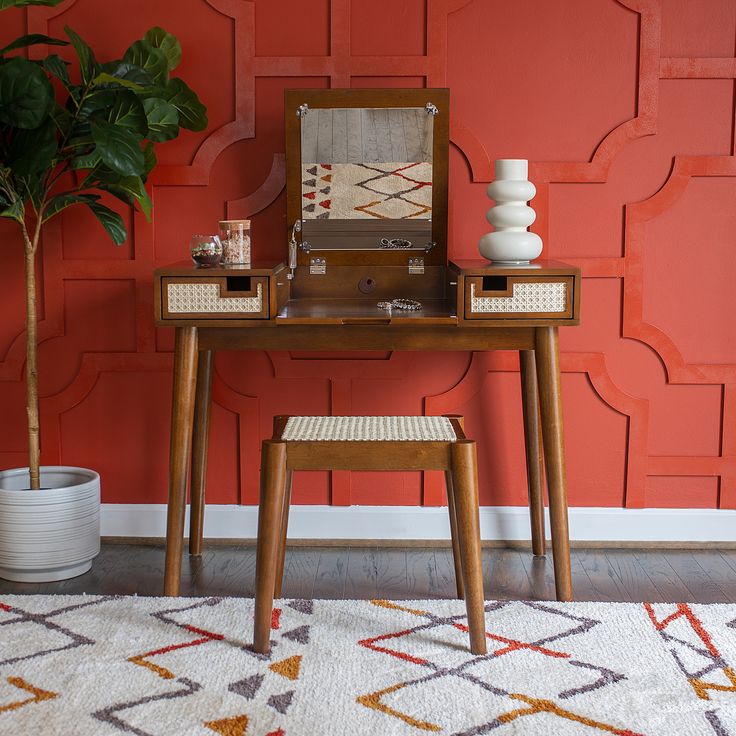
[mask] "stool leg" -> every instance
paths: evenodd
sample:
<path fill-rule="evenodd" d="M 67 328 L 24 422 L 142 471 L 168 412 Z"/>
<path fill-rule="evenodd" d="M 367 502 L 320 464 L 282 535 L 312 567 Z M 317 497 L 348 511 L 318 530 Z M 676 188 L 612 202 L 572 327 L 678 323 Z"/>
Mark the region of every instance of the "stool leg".
<path fill-rule="evenodd" d="M 545 529 L 543 475 L 543 458 L 536 369 L 534 351 L 524 350 L 519 352 L 520 362 L 520 373 L 522 388 L 522 400 L 528 485 L 528 493 L 533 555 L 538 556 L 545 556 Z"/>
<path fill-rule="evenodd" d="M 455 574 L 457 595 L 458 599 L 464 599 L 464 586 L 462 574 L 462 566 L 458 534 L 458 529 L 453 486 L 452 479 L 452 473 L 449 471 L 445 471 L 446 486 L 450 524 L 453 558 Z"/>
<path fill-rule="evenodd" d="M 270 652 L 270 631 L 279 548 L 281 523 L 286 485 L 286 442 L 265 440 L 262 445 L 262 461 L 256 566 L 256 585 L 254 627 L 254 651 L 266 654 Z"/>
<path fill-rule="evenodd" d="M 293 477 L 293 471 L 287 471 L 286 482 L 286 488 L 282 512 L 280 530 L 281 534 L 279 552 L 276 570 L 276 578 L 274 590 L 274 598 L 281 598 L 282 590 L 285 558 L 289 512 Z"/>
<path fill-rule="evenodd" d="M 476 449 L 475 442 L 470 440 L 459 440 L 451 444 L 452 472 L 452 482 L 457 520 L 458 534 L 462 565 L 471 652 L 475 654 L 486 654 L 483 578 L 480 541 Z"/>
<path fill-rule="evenodd" d="M 199 352 L 195 405 L 190 481 L 190 495 L 191 499 L 190 516 L 189 549 L 190 555 L 198 556 L 202 554 L 205 501 L 205 492 L 210 411 L 212 379 L 213 351 L 208 350 Z"/>

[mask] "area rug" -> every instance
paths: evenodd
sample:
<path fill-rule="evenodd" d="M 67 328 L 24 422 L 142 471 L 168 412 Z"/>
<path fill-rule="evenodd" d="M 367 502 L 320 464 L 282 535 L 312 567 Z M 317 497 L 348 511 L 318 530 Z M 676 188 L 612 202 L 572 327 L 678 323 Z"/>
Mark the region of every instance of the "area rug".
<path fill-rule="evenodd" d="M 497 602 L 486 603 L 487 656 L 473 656 L 468 649 L 464 607 L 461 601 L 419 601 L 411 602 L 278 600 L 272 616 L 272 654 L 267 657 L 251 651 L 252 600 L 228 598 L 173 599 L 100 596 L 6 596 L 0 597 L 0 734 L 187 736 L 335 736 L 399 734 L 530 734 L 709 735 L 736 736 L 736 605 Z"/>

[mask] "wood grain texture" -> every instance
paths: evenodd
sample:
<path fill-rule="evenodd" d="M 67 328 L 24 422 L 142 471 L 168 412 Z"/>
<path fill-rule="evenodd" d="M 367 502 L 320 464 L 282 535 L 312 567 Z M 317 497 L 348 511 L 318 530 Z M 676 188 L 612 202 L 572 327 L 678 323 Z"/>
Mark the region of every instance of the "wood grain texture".
<path fill-rule="evenodd" d="M 484 607 L 484 597 L 478 504 L 477 460 L 475 442 L 468 440 L 459 440 L 451 444 L 452 462 L 452 491 L 454 496 L 462 571 L 471 650 L 475 654 L 486 654 Z"/>
<path fill-rule="evenodd" d="M 545 537 L 543 448 L 541 430 L 535 357 L 533 351 L 519 351 L 522 398 L 522 409 L 524 426 L 525 448 L 532 547 L 534 555 L 541 556 L 545 555 Z"/>
<path fill-rule="evenodd" d="M 254 622 L 254 649 L 258 652 L 266 654 L 270 651 L 270 628 L 280 546 L 282 542 L 282 521 L 284 510 L 287 479 L 286 456 L 286 443 L 266 439 L 262 446 L 261 494 L 259 508 L 256 571 L 256 588 Z"/>
<path fill-rule="evenodd" d="M 169 463 L 169 492 L 167 516 L 167 549 L 164 582 L 164 595 L 178 596 L 180 581 L 181 559 L 184 528 L 188 465 L 190 460 L 197 374 L 197 327 L 180 327 L 176 329 L 174 366 L 173 393 Z"/>
<path fill-rule="evenodd" d="M 189 553 L 196 556 L 202 554 L 205 505 L 207 462 L 211 401 L 213 357 L 212 351 L 200 351 L 198 359 L 197 378 L 194 410 L 190 484 L 190 514 Z"/>
<path fill-rule="evenodd" d="M 556 588 L 558 600 L 572 600 L 573 596 L 570 563 L 569 538 L 567 506 L 566 477 L 560 378 L 558 332 L 556 327 L 536 327 L 535 354 L 545 461 L 547 474 L 551 529 Z"/>
<path fill-rule="evenodd" d="M 456 597 L 453 561 L 450 548 L 313 546 L 287 546 L 283 598 L 360 598 L 447 599 Z M 624 551 L 636 557 L 637 565 L 629 565 L 628 582 L 621 581 L 621 549 L 574 549 L 571 564 L 577 600 L 602 601 L 628 601 L 705 602 L 714 598 L 735 602 L 732 587 L 727 590 L 722 587 L 736 577 L 736 557 L 731 550 L 694 550 L 684 553 L 690 558 L 686 565 L 675 559 L 682 551 L 634 549 Z M 105 543 L 90 572 L 71 580 L 41 584 L 16 583 L 0 580 L 0 594 L 11 593 L 159 595 L 165 556 L 164 545 Z M 200 557 L 185 556 L 182 562 L 181 593 L 190 596 L 226 595 L 252 597 L 255 592 L 256 548 L 252 545 L 209 545 Z M 507 548 L 483 548 L 481 552 L 486 599 L 508 599 L 555 600 L 553 563 L 550 557 L 534 558 L 529 551 Z M 357 573 L 352 584 L 348 576 L 363 570 L 363 581 L 359 587 Z M 321 560 L 320 583 L 315 586 Z M 638 600 L 631 592 L 638 588 Z M 406 587 L 402 591 L 405 570 Z"/>

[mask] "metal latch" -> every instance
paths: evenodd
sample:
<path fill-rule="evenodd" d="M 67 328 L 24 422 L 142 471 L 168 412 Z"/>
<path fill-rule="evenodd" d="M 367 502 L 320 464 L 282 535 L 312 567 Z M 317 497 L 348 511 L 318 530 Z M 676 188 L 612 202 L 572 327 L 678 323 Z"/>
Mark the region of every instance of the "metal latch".
<path fill-rule="evenodd" d="M 421 275 L 425 274 L 424 262 L 424 258 L 418 257 L 416 258 L 409 258 L 408 263 L 408 274 Z"/>
<path fill-rule="evenodd" d="M 310 258 L 310 264 L 309 269 L 310 275 L 322 275 L 326 274 L 326 258 Z"/>

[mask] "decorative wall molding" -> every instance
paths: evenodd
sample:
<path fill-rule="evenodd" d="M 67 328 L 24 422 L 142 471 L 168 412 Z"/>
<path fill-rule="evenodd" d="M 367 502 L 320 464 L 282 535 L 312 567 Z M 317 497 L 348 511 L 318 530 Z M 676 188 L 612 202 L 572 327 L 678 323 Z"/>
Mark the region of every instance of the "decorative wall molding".
<path fill-rule="evenodd" d="M 232 118 L 208 131 L 176 161 L 158 168 L 150 180 L 155 222 L 130 213 L 131 241 L 121 258 L 101 233 L 70 212 L 46 225 L 42 248 L 43 316 L 38 329 L 42 367 L 61 361 L 67 386 L 55 387 L 42 401 L 43 462 L 93 464 L 83 437 L 64 436 L 64 420 L 72 409 L 90 400 L 101 375 L 111 372 L 132 373 L 141 388 L 130 400 L 133 411 L 110 454 L 139 469 L 141 487 L 150 481 L 143 468 L 166 458 L 141 458 L 125 444 L 125 436 L 165 435 L 168 424 L 139 426 L 164 413 L 169 398 L 160 394 L 160 371 L 170 371 L 172 335 L 154 328 L 151 270 L 185 255 L 189 234 L 224 217 L 254 217 L 254 249 L 264 242 L 272 254 L 285 253 L 286 225 L 278 205 L 284 179 L 281 97 L 282 88 L 300 85 L 447 85 L 495 96 L 493 69 L 468 66 L 461 79 L 448 79 L 448 63 L 465 52 L 450 32 L 492 18 L 502 0 L 427 0 L 375 15 L 374 28 L 358 24 L 351 0 L 323 0 L 314 4 L 307 23 L 279 46 L 284 55 L 258 55 L 256 33 L 283 40 L 289 33 L 289 20 L 265 25 L 252 0 L 162 0 L 147 6 L 148 25 L 161 24 L 180 35 L 186 58 L 199 68 L 211 51 L 195 18 L 208 17 L 231 28 L 231 37 L 218 36 L 219 48 L 232 48 L 233 71 L 210 79 L 203 95 L 232 104 Z M 684 477 L 715 490 L 708 503 L 736 509 L 736 364 L 691 363 L 665 326 L 645 322 L 644 302 L 657 290 L 668 286 L 667 275 L 644 274 L 644 256 L 652 245 L 646 224 L 667 216 L 694 177 L 736 177 L 736 145 L 733 112 L 736 57 L 709 50 L 707 10 L 696 33 L 678 17 L 661 18 L 672 9 L 660 0 L 559 0 L 570 13 L 592 6 L 637 18 L 638 32 L 603 52 L 637 58 L 631 100 L 633 111 L 612 122 L 588 160 L 531 161 L 530 174 L 537 187 L 535 230 L 545 241 L 545 256 L 575 263 L 583 272 L 583 325 L 573 334 L 562 334 L 562 373 L 583 377 L 591 394 L 627 420 L 620 467 L 626 481 L 621 503 L 631 509 L 646 505 L 650 476 Z M 224 438 L 233 453 L 211 452 L 210 485 L 221 489 L 223 476 L 236 479 L 227 496 L 252 504 L 258 497 L 259 445 L 274 413 L 303 411 L 342 413 L 464 412 L 494 421 L 493 407 L 481 403 L 484 382 L 519 370 L 513 354 L 465 355 L 310 356 L 272 353 L 268 372 L 263 356 L 218 357 L 213 393 L 216 404 L 235 416 L 235 435 Z M 482 140 L 483 120 L 455 109 L 452 122 L 450 256 L 466 258 L 468 245 L 484 231 L 485 183 L 492 178 L 492 159 L 506 153 L 508 141 Z M 111 327 L 118 316 L 135 326 L 135 346 L 78 348 L 72 334 L 86 328 L 85 313 L 72 318 L 64 286 L 72 281 L 80 291 L 124 279 L 135 281 L 135 306 L 121 316 L 108 303 Z M 370 497 L 370 502 L 443 504 L 444 490 L 439 474 L 426 473 L 420 497 L 413 478 L 371 485 L 357 474 L 338 472 L 329 480 L 318 474 L 300 483 L 296 500 L 321 499 L 342 507 Z M 103 57 L 130 42 L 124 11 L 110 0 L 67 0 L 54 8 L 32 7 L 25 12 L 28 33 L 58 33 L 62 24 L 86 25 L 87 40 Z M 659 412 L 675 414 L 661 392 L 676 386 L 679 393 L 717 387 L 722 401 L 698 416 L 681 418 L 684 435 L 718 427 L 719 444 L 712 453 L 687 449 L 687 438 L 674 442 L 675 448 L 656 451 L 650 433 Z M 13 423 L 22 422 L 24 336 L 20 328 L 0 349 L 0 409 Z M 579 251 L 558 233 L 577 231 L 586 215 L 612 206 L 621 210 L 621 250 Z M 666 110 L 667 88 L 695 95 L 699 129 L 715 118 L 710 105 L 718 89 L 728 111 L 710 137 L 731 140 L 727 152 L 687 130 L 680 111 Z M 388 38 L 401 23 L 423 30 L 424 50 L 387 44 L 388 55 L 354 53 L 362 34 Z M 568 472 L 571 487 L 598 499 L 583 435 L 568 441 Z M 648 346 L 650 363 L 660 360 L 666 371 L 648 386 L 634 380 L 641 368 L 633 356 L 632 341 Z M 630 185 L 646 173 L 655 151 L 665 176 L 631 202 Z M 22 444 L 6 431 L 0 443 L 0 461 L 7 466 L 24 465 Z M 308 45 L 311 18 L 325 17 L 325 53 L 313 56 Z M 668 35 L 674 31 L 697 45 L 697 55 L 678 58 Z M 111 476 L 103 480 L 109 498 L 118 502 L 130 498 L 127 486 Z M 0 301 L 14 326 L 18 308 L 6 300 L 6 268 L 0 276 Z M 557 19 L 560 10 L 542 3 L 533 18 L 542 25 Z M 595 296 L 608 278 L 620 285 L 621 300 Z M 513 458 L 508 481 L 523 487 L 523 457 Z M 99 416 L 95 434 L 118 429 L 116 416 Z M 597 329 L 616 312 L 616 335 L 609 340 Z M 534 48 L 519 60 L 521 74 L 534 73 Z M 584 411 L 587 398 L 565 403 L 567 417 Z M 560 192 L 577 190 L 586 204 L 563 203 Z M 526 104 L 511 91 L 497 106 Z M 701 284 L 688 284 L 688 299 L 697 299 Z M 164 487 L 145 488 L 150 497 L 164 498 Z M 504 436 L 496 447 L 481 446 L 481 453 L 504 449 Z M 46 51 L 40 46 L 30 48 L 34 59 Z M 692 219 L 707 218 L 710 212 L 696 211 Z M 566 28 L 555 30 L 562 45 Z M 560 57 L 560 73 L 571 74 Z M 711 0 L 725 7 L 733 0 Z M 69 47 L 56 51 L 71 58 Z M 605 93 L 594 102 L 606 105 Z"/>
<path fill-rule="evenodd" d="M 595 507 L 570 508 L 570 538 L 577 541 L 666 542 L 736 542 L 736 511 L 709 509 L 627 509 Z M 359 506 L 347 507 L 298 505 L 290 507 L 289 536 L 295 539 L 437 540 L 449 538 L 448 512 L 446 507 L 426 508 L 407 506 Z M 101 532 L 104 537 L 165 537 L 167 507 L 162 504 L 102 504 Z M 255 539 L 257 528 L 257 508 L 253 506 L 209 505 L 205 517 L 205 537 L 215 539 Z M 528 508 L 524 507 L 480 507 L 481 539 L 511 541 L 530 540 Z"/>

